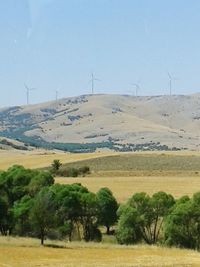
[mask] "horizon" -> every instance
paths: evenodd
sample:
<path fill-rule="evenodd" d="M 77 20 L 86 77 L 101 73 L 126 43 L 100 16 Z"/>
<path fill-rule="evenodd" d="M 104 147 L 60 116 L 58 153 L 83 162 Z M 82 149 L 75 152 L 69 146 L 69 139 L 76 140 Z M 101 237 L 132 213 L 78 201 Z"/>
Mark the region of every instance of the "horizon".
<path fill-rule="evenodd" d="M 91 90 L 91 74 L 94 73 L 94 78 L 100 79 L 94 85 L 94 93 L 121 94 L 133 94 L 136 84 L 140 86 L 139 96 L 168 95 L 170 83 L 169 76 L 171 76 L 172 86 L 172 94 L 180 95 L 197 93 L 200 89 L 199 71 L 200 67 L 200 38 L 198 34 L 200 22 L 199 12 L 200 8 L 200 2 L 196 0 L 192 4 L 177 0 L 170 0 L 166 3 L 155 0 L 150 1 L 114 0 L 75 0 L 71 1 L 39 0 L 8 0 L 0 2 L 0 31 L 1 35 L 0 54 L 1 58 L 0 75 L 1 94 L 0 107 L 21 105 L 25 105 L 27 101 L 25 84 L 30 88 L 37 89 L 30 93 L 30 104 L 42 103 L 59 98 L 89 94 Z"/>
<path fill-rule="evenodd" d="M 0 107 L 0 110 L 15 107 L 29 107 L 47 103 L 55 103 L 61 101 L 65 99 L 75 98 L 82 97 L 87 96 L 85 97 L 100 96 L 104 95 L 111 96 L 124 96 L 136 98 L 146 98 L 150 97 L 154 98 L 159 97 L 165 97 L 169 98 L 172 97 L 191 96 L 200 95 L 200 92 L 194 92 L 196 93 L 184 94 L 176 94 L 168 95 L 170 94 L 156 95 L 139 95 L 137 96 L 129 94 L 125 94 L 109 93 L 85 94 L 70 96 L 64 96 L 61 98 L 50 100 L 45 101 L 41 102 L 31 103 L 27 105 L 28 104 L 16 105 L 8 106 L 4 106 Z"/>

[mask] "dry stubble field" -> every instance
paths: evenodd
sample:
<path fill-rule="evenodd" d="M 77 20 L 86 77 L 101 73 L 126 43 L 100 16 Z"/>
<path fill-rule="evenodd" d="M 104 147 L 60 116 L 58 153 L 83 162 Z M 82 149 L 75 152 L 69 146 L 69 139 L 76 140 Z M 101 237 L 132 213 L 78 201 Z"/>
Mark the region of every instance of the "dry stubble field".
<path fill-rule="evenodd" d="M 126 247 L 126 246 L 99 244 L 92 244 L 94 243 L 86 244 L 77 242 L 65 244 L 60 242 L 59 245 L 63 245 L 63 248 L 40 247 L 38 240 L 21 238 L 9 238 L 9 241 L 4 238 L 0 238 L 0 267 L 111 267 L 187 267 L 200 267 L 200 254 L 197 252 L 189 250 L 184 250 L 173 248 L 165 248 L 153 246 L 139 245 Z"/>
<path fill-rule="evenodd" d="M 74 154 L 46 151 L 27 152 L 5 151 L 0 151 L 0 169 L 5 169 L 14 164 L 21 164 L 26 167 L 35 168 L 41 168 L 50 165 L 53 159 L 59 159 L 68 166 L 80 166 L 90 162 L 92 172 L 88 177 L 68 178 L 56 178 L 56 182 L 63 183 L 68 183 L 79 182 L 86 186 L 95 193 L 99 188 L 107 186 L 111 189 L 120 202 L 123 202 L 135 192 L 144 191 L 151 194 L 160 190 L 163 190 L 172 194 L 176 197 L 186 194 L 191 195 L 200 189 L 200 154 L 195 152 L 154 153 L 127 153 L 123 154 L 115 153 L 108 153 Z M 125 266 L 134 267 L 161 266 L 170 267 L 175 266 L 179 267 L 200 266 L 200 254 L 194 251 L 171 248 L 154 247 L 140 245 L 127 247 L 123 246 L 108 244 L 87 244 L 83 243 L 61 244 L 65 248 L 40 247 L 38 240 L 33 239 L 13 238 L 7 239 L 0 237 L 0 267 L 62 267 L 69 266 L 73 267 L 77 266 L 90 267 L 95 266 L 103 267 L 112 266 L 121 267 Z M 109 157 L 115 155 L 116 157 Z"/>

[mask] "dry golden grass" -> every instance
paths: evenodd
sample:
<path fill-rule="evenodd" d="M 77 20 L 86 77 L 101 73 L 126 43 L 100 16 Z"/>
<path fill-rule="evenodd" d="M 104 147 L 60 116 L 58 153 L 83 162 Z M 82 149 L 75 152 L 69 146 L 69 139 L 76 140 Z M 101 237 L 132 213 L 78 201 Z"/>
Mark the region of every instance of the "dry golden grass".
<path fill-rule="evenodd" d="M 0 150 L 0 170 L 5 170 L 11 166 L 15 164 L 19 164 L 22 165 L 27 168 L 41 168 L 50 166 L 50 165 L 54 159 L 58 159 L 62 161 L 64 163 L 68 163 L 76 161 L 84 160 L 94 158 L 116 154 L 113 152 L 107 152 L 85 153 L 87 154 L 82 153 L 78 154 L 77 152 L 76 154 L 54 151 L 37 150 L 31 151 L 23 151 L 9 150 L 11 151 Z"/>
<path fill-rule="evenodd" d="M 48 151 L 40 149 L 38 151 L 37 149 L 32 151 L 4 150 L 0 150 L 0 170 L 4 170 L 15 164 L 20 164 L 28 168 L 39 168 L 48 167 L 54 159 L 60 159 L 64 163 L 69 163 L 79 161 L 96 158 L 115 155 L 162 155 L 163 153 L 158 151 L 152 152 L 131 152 L 121 153 L 109 151 L 103 151 L 92 153 L 68 153 L 57 151 Z M 167 155 L 178 155 L 189 156 L 193 155 L 196 156 L 200 156 L 200 152 L 196 151 L 168 151 L 163 154 Z"/>
<path fill-rule="evenodd" d="M 184 195 L 188 195 L 190 196 L 194 193 L 200 190 L 200 177 L 196 176 L 197 177 L 167 176 L 141 176 L 139 177 L 113 177 L 109 178 L 101 177 L 89 177 L 67 178 L 56 178 L 57 183 L 67 184 L 76 183 L 80 183 L 85 186 L 91 191 L 96 192 L 102 187 L 106 187 L 110 188 L 113 193 L 118 200 L 118 201 L 123 202 L 125 201 L 136 192 L 147 192 L 148 194 L 152 194 L 159 191 L 164 191 L 171 194 L 177 198 Z"/>
<path fill-rule="evenodd" d="M 69 243 L 65 245 L 65 248 L 59 248 L 41 247 L 36 244 L 36 240 L 30 239 L 11 239 L 8 241 L 0 239 L 0 267 L 77 267 L 130 267 L 176 267 L 174 266 L 181 267 L 196 267 L 200 266 L 200 255 L 198 252 L 173 248 L 165 248 L 153 246 L 140 245 L 136 246 L 128 246 L 130 247 L 115 245 L 92 244 L 78 243 Z"/>

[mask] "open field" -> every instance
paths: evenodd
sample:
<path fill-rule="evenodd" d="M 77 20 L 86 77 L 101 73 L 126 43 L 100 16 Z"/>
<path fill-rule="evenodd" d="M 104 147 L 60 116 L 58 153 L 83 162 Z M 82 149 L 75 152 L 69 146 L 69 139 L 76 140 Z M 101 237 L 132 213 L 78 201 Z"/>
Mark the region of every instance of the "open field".
<path fill-rule="evenodd" d="M 182 174 L 198 174 L 200 171 L 200 155 L 192 155 L 173 153 L 169 154 L 163 153 L 129 153 L 121 154 L 123 153 L 116 155 L 111 155 L 95 158 L 69 163 L 64 166 L 69 167 L 76 167 L 89 166 L 92 172 L 92 175 L 103 176 L 111 175 L 112 176 L 127 176 L 128 172 L 128 176 L 141 175 L 170 175 L 174 174 L 177 175 Z"/>
<path fill-rule="evenodd" d="M 195 192 L 200 191 L 200 155 L 197 153 L 192 154 L 180 152 L 156 153 L 149 152 L 147 153 L 128 153 L 116 155 L 106 156 L 66 164 L 65 167 L 79 167 L 87 165 L 91 168 L 91 173 L 88 177 L 66 178 L 56 178 L 56 182 L 65 184 L 77 182 L 82 184 L 92 191 L 97 192 L 102 187 L 106 187 L 110 188 L 119 201 L 123 202 L 134 193 L 143 191 L 152 194 L 159 191 L 164 191 L 171 194 L 177 198 L 186 194 L 191 196 Z"/>
<path fill-rule="evenodd" d="M 110 188 L 114 195 L 118 200 L 120 202 L 124 202 L 136 192 L 146 192 L 151 195 L 152 194 L 159 191 L 164 191 L 171 194 L 176 198 L 180 197 L 184 195 L 188 195 L 190 196 L 194 193 L 200 190 L 200 177 L 188 177 L 176 176 L 178 177 L 170 176 L 150 176 L 152 177 L 144 176 L 137 177 L 110 177 L 112 178 L 106 177 L 88 177 L 66 178 L 56 178 L 56 182 L 64 184 L 80 183 L 86 187 L 93 192 L 97 192 L 101 187 L 106 187 Z"/>
<path fill-rule="evenodd" d="M 20 164 L 30 168 L 39 168 L 48 167 L 54 159 L 59 159 L 64 163 L 66 167 L 78 167 L 88 165 L 91 169 L 91 173 L 88 177 L 66 178 L 56 178 L 56 182 L 61 183 L 73 183 L 77 182 L 82 184 L 90 190 L 94 192 L 98 191 L 101 187 L 109 187 L 120 202 L 124 201 L 134 193 L 144 191 L 150 194 L 162 190 L 172 194 L 175 197 L 179 197 L 185 194 L 191 195 L 200 190 L 200 152 L 183 151 L 165 152 L 128 153 L 104 152 L 74 154 L 54 151 L 37 150 L 35 151 L 0 151 L 0 169 L 4 170 L 14 164 Z"/>
<path fill-rule="evenodd" d="M 0 238 L 0 267 L 69 267 L 114 267 L 165 267 L 196 267 L 200 266 L 200 254 L 194 251 L 172 248 L 165 248 L 153 246 L 138 245 L 134 246 L 127 246 L 96 244 L 92 243 L 88 244 L 82 243 L 69 243 L 63 248 L 40 247 L 37 243 L 38 240 L 30 239 L 20 239 L 10 238 L 9 240 L 5 240 L 5 238 Z"/>
<path fill-rule="evenodd" d="M 27 151 L 10 151 L 0 150 L 0 170 L 4 170 L 15 164 L 23 165 L 24 167 L 31 168 L 41 168 L 50 166 L 50 165 L 54 159 L 60 159 L 63 163 L 67 163 L 71 162 L 99 157 L 107 155 L 107 152 L 95 153 L 78 154 L 74 154 L 56 151 L 41 150 Z M 109 156 L 113 154 L 113 152 L 109 152 Z"/>
<path fill-rule="evenodd" d="M 200 171 L 200 152 L 196 151 L 150 152 L 130 152 L 124 153 L 108 151 L 101 151 L 93 153 L 70 153 L 64 152 L 39 149 L 31 151 L 9 150 L 0 150 L 0 170 L 4 170 L 15 164 L 20 164 L 29 168 L 42 168 L 50 166 L 50 165 L 54 159 L 60 159 L 63 164 L 67 164 L 67 166 L 82 166 L 88 164 L 95 173 L 101 172 L 103 175 L 103 171 L 110 172 L 129 171 L 130 173 L 147 172 L 149 173 L 155 171 L 159 172 L 168 171 L 175 172 L 190 171 L 188 172 Z"/>

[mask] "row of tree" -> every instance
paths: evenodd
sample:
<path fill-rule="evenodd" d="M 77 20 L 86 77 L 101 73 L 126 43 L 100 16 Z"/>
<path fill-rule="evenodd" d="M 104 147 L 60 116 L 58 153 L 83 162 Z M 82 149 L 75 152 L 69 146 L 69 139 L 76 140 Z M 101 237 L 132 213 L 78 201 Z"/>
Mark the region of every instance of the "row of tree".
<path fill-rule="evenodd" d="M 175 201 L 173 197 L 163 192 L 159 192 L 150 197 L 145 193 L 138 193 L 133 195 L 131 199 L 129 199 L 125 205 L 120 206 L 118 213 L 119 218 L 117 236 L 119 243 L 126 244 L 131 244 L 143 241 L 149 244 L 163 243 L 167 245 L 200 250 L 200 192 L 194 194 L 191 199 L 186 195 Z"/>
<path fill-rule="evenodd" d="M 86 241 L 93 241 L 91 240 L 101 241 L 101 233 L 99 229 L 99 225 L 104 225 L 107 229 L 107 233 L 110 234 L 110 226 L 116 223 L 117 219 L 117 214 L 118 204 L 111 191 L 106 188 L 102 188 L 95 194 L 91 192 L 80 184 L 65 185 L 55 184 L 53 176 L 48 172 L 26 169 L 21 166 L 13 166 L 4 172 L 0 173 L 0 231 L 2 235 L 14 235 L 40 237 L 42 245 L 44 242 L 45 237 L 60 239 L 68 237 L 69 241 L 74 238 L 83 239 Z"/>
<path fill-rule="evenodd" d="M 114 225 L 115 233 L 117 241 L 121 244 L 132 244 L 140 242 L 144 242 L 148 244 L 166 244 L 172 246 L 184 247 L 194 249 L 200 249 L 200 193 L 194 194 L 192 198 L 184 196 L 177 200 L 174 199 L 172 195 L 162 192 L 155 193 L 151 197 L 145 193 L 135 193 L 125 204 L 119 205 L 112 193 L 108 188 L 102 188 L 95 194 L 91 192 L 85 187 L 80 184 L 64 185 L 54 184 L 54 179 L 50 173 L 42 171 L 25 169 L 23 166 L 14 166 L 5 171 L 0 173 L 0 231 L 2 235 L 13 235 L 37 237 L 41 239 L 41 244 L 43 244 L 46 237 L 53 239 L 64 239 L 68 238 L 69 241 L 76 239 L 88 241 L 101 241 L 102 235 L 100 230 L 102 225 L 106 227 L 106 233 L 110 234 L 110 227 Z"/>

